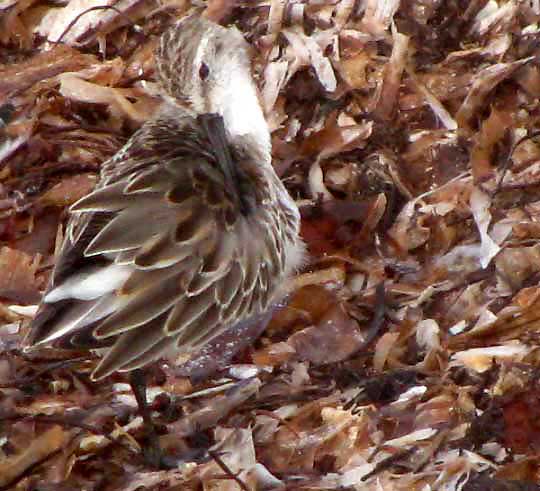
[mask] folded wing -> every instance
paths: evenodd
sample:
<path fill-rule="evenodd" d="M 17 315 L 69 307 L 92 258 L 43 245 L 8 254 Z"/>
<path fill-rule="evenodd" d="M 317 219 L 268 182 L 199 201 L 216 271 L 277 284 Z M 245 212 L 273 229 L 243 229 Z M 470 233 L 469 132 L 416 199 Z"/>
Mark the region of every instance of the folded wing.
<path fill-rule="evenodd" d="M 27 343 L 32 345 L 55 342 L 63 346 L 91 348 L 112 345 L 93 374 L 93 378 L 101 378 L 116 370 L 129 370 L 146 364 L 172 348 L 190 349 L 202 346 L 229 325 L 265 311 L 269 305 L 286 268 L 285 243 L 290 235 L 289 222 L 295 218 L 282 211 L 262 173 L 238 156 L 236 164 L 247 166 L 242 190 L 254 205 L 248 214 L 239 211 L 238 204 L 246 201 L 230 194 L 236 189 L 228 184 L 205 132 L 195 120 L 187 117 L 147 123 L 114 158 L 103 165 L 101 182 L 96 190 L 73 206 L 65 241 L 52 276 L 50 287 L 33 322 Z"/>

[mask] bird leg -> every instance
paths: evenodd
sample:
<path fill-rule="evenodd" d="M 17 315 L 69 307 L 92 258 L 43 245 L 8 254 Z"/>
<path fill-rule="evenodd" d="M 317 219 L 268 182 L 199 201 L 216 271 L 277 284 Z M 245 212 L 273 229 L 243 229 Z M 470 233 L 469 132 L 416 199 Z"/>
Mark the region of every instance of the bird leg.
<path fill-rule="evenodd" d="M 145 461 L 152 467 L 158 469 L 165 467 L 163 463 L 162 453 L 157 432 L 151 416 L 151 412 L 147 402 L 146 393 L 147 384 L 146 383 L 146 375 L 143 369 L 135 369 L 129 373 L 129 382 L 137 402 L 140 414 L 143 420 L 147 443 L 143 448 L 143 453 Z"/>

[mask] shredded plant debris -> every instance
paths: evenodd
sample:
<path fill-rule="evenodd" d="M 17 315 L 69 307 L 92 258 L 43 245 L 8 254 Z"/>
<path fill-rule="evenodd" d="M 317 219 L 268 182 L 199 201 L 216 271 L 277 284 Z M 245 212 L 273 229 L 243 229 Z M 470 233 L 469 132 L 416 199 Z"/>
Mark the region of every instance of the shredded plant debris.
<path fill-rule="evenodd" d="M 0 489 L 29 490 L 304 490 L 421 491 L 540 490 L 540 110 L 540 3 L 527 0 L 288 0 L 150 0 L 99 0 L 33 1 L 0 0 Z M 194 13 L 240 29 L 253 47 L 254 69 L 272 136 L 274 166 L 302 211 L 302 236 L 309 250 L 309 262 L 290 286 L 286 303 L 276 310 L 262 337 L 256 328 L 230 340 L 242 348 L 223 353 L 211 346 L 199 361 L 179 359 L 177 364 L 162 362 L 151 368 L 149 396 L 163 449 L 175 468 L 157 472 L 146 468 L 142 453 L 145 440 L 143 424 L 124 374 L 116 374 L 96 385 L 88 377 L 97 360 L 92 354 L 45 349 L 25 355 L 19 347 L 56 259 L 69 206 L 93 188 L 100 167 L 159 106 L 152 55 L 158 36 L 178 19 Z"/>

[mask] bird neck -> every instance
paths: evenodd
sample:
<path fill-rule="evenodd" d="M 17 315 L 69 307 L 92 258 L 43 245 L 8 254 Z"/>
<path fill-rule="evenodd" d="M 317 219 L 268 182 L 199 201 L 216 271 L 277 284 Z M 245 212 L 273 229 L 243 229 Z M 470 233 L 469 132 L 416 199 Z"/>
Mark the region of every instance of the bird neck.
<path fill-rule="evenodd" d="M 227 84 L 221 84 L 212 89 L 209 111 L 222 115 L 226 132 L 231 145 L 242 145 L 246 142 L 250 142 L 250 146 L 257 149 L 257 153 L 263 157 L 263 163 L 271 164 L 271 149 L 270 134 L 259 99 L 256 87 L 250 75 L 241 73 L 232 73 Z"/>

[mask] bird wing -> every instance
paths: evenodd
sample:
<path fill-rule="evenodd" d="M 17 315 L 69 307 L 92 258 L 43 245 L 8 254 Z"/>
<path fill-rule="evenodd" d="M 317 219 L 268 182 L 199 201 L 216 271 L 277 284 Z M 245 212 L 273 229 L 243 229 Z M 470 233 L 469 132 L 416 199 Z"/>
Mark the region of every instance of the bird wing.
<path fill-rule="evenodd" d="M 203 345 L 230 324 L 264 311 L 268 306 L 285 270 L 285 245 L 297 228 L 297 216 L 286 208 L 267 205 L 280 199 L 272 195 L 273 187 L 257 167 L 242 161 L 243 155 L 232 155 L 241 173 L 243 198 L 232 195 L 240 189 L 228 182 L 206 132 L 196 120 L 187 117 L 149 122 L 139 130 L 119 153 L 103 165 L 101 180 L 98 188 L 73 206 L 65 240 L 47 292 L 31 327 L 28 343 L 35 344 L 57 341 L 72 347 L 92 347 L 113 344 L 92 376 L 99 379 L 116 370 L 128 370 L 144 365 L 172 347 L 187 349 Z M 240 210 L 238 204 L 247 200 L 252 204 L 248 212 Z"/>

